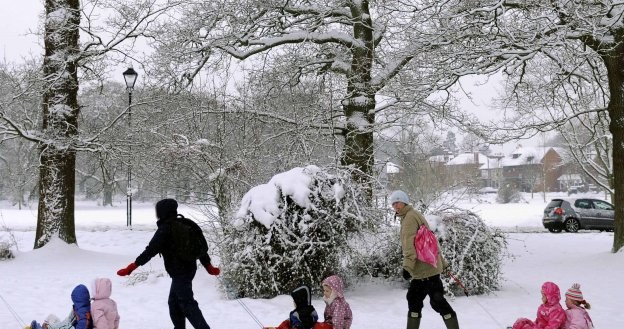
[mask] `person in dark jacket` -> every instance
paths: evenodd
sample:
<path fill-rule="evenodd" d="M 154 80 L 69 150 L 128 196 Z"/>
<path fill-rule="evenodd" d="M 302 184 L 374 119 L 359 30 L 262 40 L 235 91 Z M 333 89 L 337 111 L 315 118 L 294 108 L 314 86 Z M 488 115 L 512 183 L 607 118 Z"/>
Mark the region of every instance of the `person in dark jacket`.
<path fill-rule="evenodd" d="M 296 308 L 289 313 L 289 318 L 285 320 L 277 327 L 265 327 L 262 329 L 325 329 L 330 326 L 323 323 L 318 323 L 318 315 L 311 302 L 311 290 L 306 284 L 296 288 L 290 293 Z"/>
<path fill-rule="evenodd" d="M 137 257 L 135 261 L 116 273 L 121 276 L 129 275 L 139 266 L 146 264 L 154 255 L 161 254 L 164 261 L 165 269 L 172 279 L 168 301 L 170 317 L 175 329 L 184 329 L 187 318 L 195 329 L 210 329 L 193 295 L 192 282 L 197 270 L 197 260 L 183 260 L 172 251 L 172 237 L 171 222 L 178 219 L 177 209 L 178 205 L 177 201 L 173 199 L 164 199 L 156 202 L 157 229 L 151 240 L 143 252 Z M 204 254 L 199 259 L 200 263 L 204 266 L 210 275 L 220 275 L 220 270 L 212 265 L 208 254 Z M 193 222 L 197 229 L 201 229 Z"/>

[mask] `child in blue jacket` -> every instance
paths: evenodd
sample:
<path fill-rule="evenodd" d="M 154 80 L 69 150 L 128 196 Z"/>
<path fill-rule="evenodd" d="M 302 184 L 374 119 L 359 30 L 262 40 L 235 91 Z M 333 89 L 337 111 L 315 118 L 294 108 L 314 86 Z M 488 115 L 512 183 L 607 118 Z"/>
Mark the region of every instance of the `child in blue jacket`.
<path fill-rule="evenodd" d="M 63 321 L 59 321 L 53 315 L 49 316 L 43 324 L 41 324 L 33 320 L 30 326 L 28 326 L 24 329 L 93 329 L 93 323 L 90 308 L 90 297 L 88 289 L 84 285 L 80 284 L 74 288 L 71 294 L 71 298 L 73 303 L 72 310 L 67 318 Z"/>

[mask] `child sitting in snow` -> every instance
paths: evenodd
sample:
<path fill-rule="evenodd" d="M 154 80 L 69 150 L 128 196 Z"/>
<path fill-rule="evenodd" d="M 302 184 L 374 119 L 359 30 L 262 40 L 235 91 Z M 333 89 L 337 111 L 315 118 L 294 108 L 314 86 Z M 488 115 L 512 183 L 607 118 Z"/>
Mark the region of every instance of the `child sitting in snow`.
<path fill-rule="evenodd" d="M 518 319 L 514 324 L 512 328 L 515 329 L 562 329 L 566 319 L 565 312 L 559 303 L 561 298 L 559 287 L 555 284 L 551 282 L 545 282 L 542 286 L 541 290 L 542 298 L 542 304 L 538 307 L 537 314 L 537 318 L 535 322 L 525 318 Z"/>
<path fill-rule="evenodd" d="M 329 324 L 334 329 L 350 329 L 352 322 L 352 312 L 349 305 L 346 301 L 343 294 L 344 288 L 342 280 L 337 275 L 331 275 L 322 281 L 323 293 L 323 300 L 325 301 L 326 305 L 324 313 L 325 324 Z"/>
<path fill-rule="evenodd" d="M 566 321 L 563 329 L 592 329 L 593 325 L 592 321 L 587 311 L 592 306 L 584 300 L 579 283 L 575 283 L 567 291 L 565 295 L 566 297 L 565 303 L 567 308 L 566 313 Z"/>
<path fill-rule="evenodd" d="M 291 293 L 295 306 L 294 310 L 290 312 L 289 319 L 285 320 L 277 327 L 266 327 L 263 329 L 320 329 L 315 326 L 318 320 L 318 315 L 311 303 L 311 291 L 309 287 L 304 285 L 293 290 Z"/>
<path fill-rule="evenodd" d="M 91 304 L 91 312 L 93 320 L 94 329 L 115 329 L 119 328 L 119 314 L 118 314 L 116 302 L 110 298 L 112 290 L 112 284 L 110 279 L 106 278 L 96 278 L 93 283 L 92 289 L 93 295 L 93 301 Z"/>
<path fill-rule="evenodd" d="M 93 325 L 90 308 L 90 299 L 89 292 L 86 286 L 80 284 L 74 288 L 71 294 L 71 298 L 73 303 L 71 312 L 65 320 L 61 321 L 54 315 L 49 315 L 44 323 L 40 324 L 36 321 L 32 321 L 30 326 L 27 326 L 26 329 L 93 329 Z"/>

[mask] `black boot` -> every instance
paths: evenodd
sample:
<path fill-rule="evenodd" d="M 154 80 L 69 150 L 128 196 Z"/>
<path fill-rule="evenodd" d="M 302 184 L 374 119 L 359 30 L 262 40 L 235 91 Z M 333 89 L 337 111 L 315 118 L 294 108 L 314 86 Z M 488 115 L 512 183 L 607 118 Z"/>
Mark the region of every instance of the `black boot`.
<path fill-rule="evenodd" d="M 452 314 L 447 314 L 442 317 L 447 328 L 448 329 L 459 329 L 458 321 L 456 315 Z"/>
<path fill-rule="evenodd" d="M 409 312 L 407 323 L 407 329 L 419 329 L 421 318 L 419 313 L 411 312 Z"/>

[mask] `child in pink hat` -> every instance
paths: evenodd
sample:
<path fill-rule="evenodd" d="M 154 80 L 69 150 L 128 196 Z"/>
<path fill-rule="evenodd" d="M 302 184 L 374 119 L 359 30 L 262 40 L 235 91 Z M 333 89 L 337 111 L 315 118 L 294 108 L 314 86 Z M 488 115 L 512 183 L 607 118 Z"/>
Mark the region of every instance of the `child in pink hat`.
<path fill-rule="evenodd" d="M 587 311 L 591 307 L 590 304 L 585 301 L 579 285 L 580 284 L 576 283 L 569 288 L 565 294 L 566 298 L 565 303 L 567 308 L 566 313 L 566 321 L 563 329 L 592 329 L 593 325 L 592 321 Z"/>
<path fill-rule="evenodd" d="M 560 299 L 561 299 L 559 287 L 554 282 L 545 282 L 542 286 L 541 290 L 542 298 L 542 304 L 538 307 L 536 320 L 532 321 L 526 318 L 521 318 L 516 321 L 511 329 L 562 329 L 566 319 L 566 314 L 560 304 Z"/>

